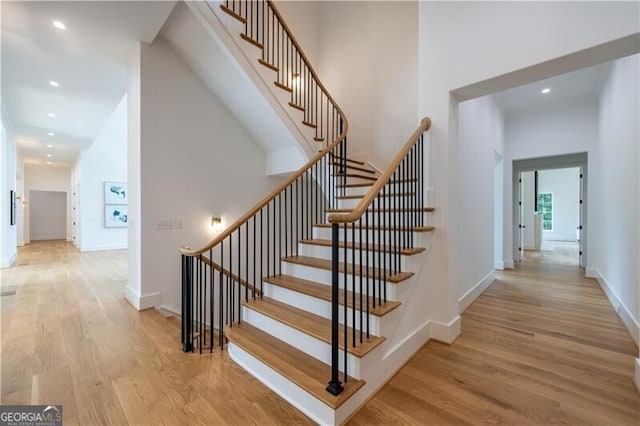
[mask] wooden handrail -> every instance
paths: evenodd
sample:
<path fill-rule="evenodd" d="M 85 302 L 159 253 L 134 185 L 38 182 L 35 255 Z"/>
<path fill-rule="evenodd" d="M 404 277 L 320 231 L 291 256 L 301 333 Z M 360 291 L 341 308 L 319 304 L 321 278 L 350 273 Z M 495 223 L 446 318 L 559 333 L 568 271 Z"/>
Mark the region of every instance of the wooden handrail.
<path fill-rule="evenodd" d="M 328 219 L 330 223 L 352 223 L 359 220 L 387 183 L 397 168 L 419 139 L 419 136 L 430 128 L 431 122 L 430 118 L 426 117 L 421 121 L 419 126 L 402 148 L 396 155 L 388 166 L 375 183 L 369 190 L 351 213 L 347 214 L 335 213 L 329 215 Z"/>
<path fill-rule="evenodd" d="M 188 247 L 181 247 L 180 251 L 183 255 L 192 256 L 200 255 L 214 247 L 236 231 L 283 191 L 318 162 L 322 158 L 329 153 L 340 143 L 345 139 L 348 129 L 348 123 L 345 114 L 332 97 L 321 82 L 306 56 L 280 13 L 271 0 L 267 0 L 267 3 L 280 23 L 306 65 L 318 86 L 327 97 L 339 115 L 342 121 L 342 131 L 332 143 L 313 157 L 295 173 L 252 208 L 217 236 L 213 240 L 203 247 L 198 249 L 192 249 Z"/>

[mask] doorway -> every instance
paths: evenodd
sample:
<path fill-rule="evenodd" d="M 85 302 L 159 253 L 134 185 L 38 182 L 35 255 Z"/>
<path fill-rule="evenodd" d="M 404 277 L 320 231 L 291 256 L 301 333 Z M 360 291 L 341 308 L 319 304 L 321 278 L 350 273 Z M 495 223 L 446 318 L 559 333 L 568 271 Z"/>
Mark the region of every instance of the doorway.
<path fill-rule="evenodd" d="M 586 225 L 587 221 L 586 207 L 587 203 L 587 153 L 513 161 L 514 194 L 514 259 L 521 262 L 579 266 L 584 267 L 586 263 L 587 243 Z"/>
<path fill-rule="evenodd" d="M 29 225 L 30 241 L 43 240 L 66 240 L 67 234 L 67 193 L 55 191 L 44 191 L 30 190 Z"/>

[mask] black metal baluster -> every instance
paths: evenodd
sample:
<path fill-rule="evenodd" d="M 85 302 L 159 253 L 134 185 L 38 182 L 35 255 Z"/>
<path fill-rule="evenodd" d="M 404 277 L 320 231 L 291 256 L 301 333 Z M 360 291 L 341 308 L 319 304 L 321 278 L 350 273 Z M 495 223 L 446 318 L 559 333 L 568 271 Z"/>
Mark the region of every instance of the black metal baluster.
<path fill-rule="evenodd" d="M 339 379 L 339 345 L 338 341 L 339 337 L 339 282 L 339 247 L 338 243 L 339 239 L 339 225 L 333 222 L 332 227 L 332 303 L 331 356 L 331 379 L 326 389 L 329 392 L 334 395 L 338 395 L 344 390 Z"/>
<path fill-rule="evenodd" d="M 212 247 L 209 251 L 209 256 L 212 261 L 210 265 L 210 283 L 211 287 L 210 292 L 210 313 L 209 317 L 210 327 L 210 354 L 213 350 L 214 342 L 214 328 L 215 330 L 214 321 L 214 315 L 215 299 L 214 295 L 215 291 L 214 278 L 213 255 L 213 251 Z"/>
<path fill-rule="evenodd" d="M 222 350 L 223 347 L 224 314 L 224 276 L 223 272 L 224 268 L 224 239 L 220 243 L 221 259 L 219 279 L 219 341 L 219 345 Z"/>
<path fill-rule="evenodd" d="M 356 319 L 355 315 L 356 305 L 355 300 L 356 290 L 355 286 L 356 276 L 355 245 L 355 224 L 353 221 L 351 224 L 351 229 L 352 237 L 351 246 L 352 280 L 352 339 L 353 347 L 357 346 L 356 345 Z M 347 242 L 345 239 L 345 248 L 347 248 Z M 345 306 L 347 304 L 345 299 Z M 345 323 L 346 325 L 346 318 Z M 346 282 L 345 285 L 346 288 Z"/>
<path fill-rule="evenodd" d="M 347 256 L 348 258 L 347 243 L 348 240 L 347 235 L 347 225 L 346 222 L 343 226 L 344 252 L 344 257 L 343 261 L 344 265 L 343 277 L 343 303 L 343 317 L 344 321 L 343 328 L 344 362 L 344 382 L 347 383 L 348 379 L 347 363 L 348 351 L 348 346 L 347 307 L 348 296 L 347 292 L 348 286 L 348 269 Z"/>

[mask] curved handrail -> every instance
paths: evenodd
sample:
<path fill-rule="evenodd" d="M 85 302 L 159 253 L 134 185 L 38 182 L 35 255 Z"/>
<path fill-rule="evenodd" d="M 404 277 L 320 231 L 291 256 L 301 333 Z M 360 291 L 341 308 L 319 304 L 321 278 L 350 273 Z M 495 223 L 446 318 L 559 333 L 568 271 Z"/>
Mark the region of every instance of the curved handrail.
<path fill-rule="evenodd" d="M 267 3 L 280 23 L 301 57 L 316 83 L 330 102 L 340 117 L 342 124 L 341 132 L 334 141 L 313 157 L 303 166 L 247 212 L 207 244 L 199 249 L 194 249 L 184 246 L 180 248 L 180 252 L 184 255 L 189 256 L 194 256 L 199 255 L 211 249 L 219 244 L 226 238 L 230 236 L 268 204 L 297 179 L 314 166 L 321 159 L 330 152 L 338 145 L 345 140 L 348 129 L 348 123 L 345 115 L 343 111 L 338 105 L 322 83 L 310 63 L 282 16 L 271 0 L 267 0 Z"/>
<path fill-rule="evenodd" d="M 403 147 L 396 155 L 388 166 L 375 183 L 369 190 L 351 213 L 347 214 L 341 213 L 334 213 L 328 216 L 329 223 L 352 223 L 359 220 L 387 183 L 397 168 L 419 139 L 419 136 L 430 128 L 431 124 L 430 118 L 426 117 L 421 120 L 420 125 L 410 137 Z"/>

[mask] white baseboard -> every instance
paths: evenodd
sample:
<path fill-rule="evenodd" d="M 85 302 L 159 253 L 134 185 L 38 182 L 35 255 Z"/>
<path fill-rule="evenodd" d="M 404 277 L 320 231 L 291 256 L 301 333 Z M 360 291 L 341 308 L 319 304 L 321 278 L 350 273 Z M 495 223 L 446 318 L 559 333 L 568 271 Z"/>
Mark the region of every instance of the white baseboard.
<path fill-rule="evenodd" d="M 586 267 L 585 270 L 585 276 L 589 278 L 593 278 L 597 279 L 599 277 L 599 273 L 597 269 Z"/>
<path fill-rule="evenodd" d="M 430 321 L 429 325 L 430 327 L 430 336 L 435 340 L 449 344 L 452 344 L 461 333 L 461 318 L 459 315 L 450 322 L 448 324 L 436 321 Z"/>
<path fill-rule="evenodd" d="M 65 235 L 53 234 L 50 235 L 39 235 L 35 236 L 31 235 L 30 237 L 30 241 L 43 241 L 62 240 L 67 240 L 67 237 L 65 233 Z"/>
<path fill-rule="evenodd" d="M 515 268 L 513 260 L 505 260 L 504 263 L 504 268 L 507 269 L 513 269 Z"/>
<path fill-rule="evenodd" d="M 480 294 L 495 280 L 496 276 L 495 270 L 492 270 L 483 278 L 477 283 L 464 295 L 458 300 L 459 306 L 459 314 L 463 313 Z"/>
<path fill-rule="evenodd" d="M 635 361 L 635 378 L 634 382 L 636 387 L 636 389 L 640 394 L 640 358 L 636 358 Z"/>
<path fill-rule="evenodd" d="M 598 269 L 588 268 L 589 269 L 588 273 L 593 274 L 588 276 L 596 279 L 601 288 L 625 327 L 636 346 L 640 346 L 639 338 L 640 326 L 630 313 L 628 309 L 613 290 L 607 281 L 602 275 Z"/>
<path fill-rule="evenodd" d="M 161 301 L 161 293 L 153 293 L 145 295 L 140 295 L 134 290 L 128 286 L 126 286 L 125 291 L 125 298 L 135 309 L 139 311 L 155 307 L 160 305 Z"/>
<path fill-rule="evenodd" d="M 88 245 L 80 246 L 79 248 L 81 252 L 106 251 L 104 250 L 116 250 L 127 249 L 127 242 L 123 243 L 108 244 L 92 245 Z"/>
<path fill-rule="evenodd" d="M 2 259 L 0 266 L 2 268 L 8 268 L 12 266 L 15 262 L 17 258 L 17 251 L 8 259 Z"/>
<path fill-rule="evenodd" d="M 504 270 L 505 268 L 505 262 L 503 261 L 495 261 L 494 264 L 494 268 L 497 270 Z"/>

